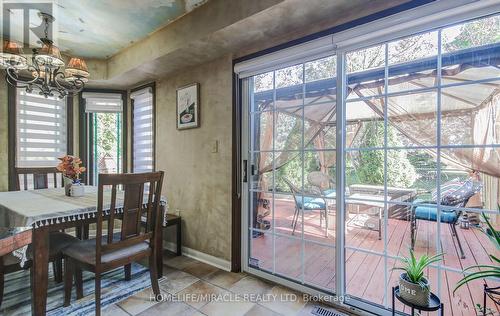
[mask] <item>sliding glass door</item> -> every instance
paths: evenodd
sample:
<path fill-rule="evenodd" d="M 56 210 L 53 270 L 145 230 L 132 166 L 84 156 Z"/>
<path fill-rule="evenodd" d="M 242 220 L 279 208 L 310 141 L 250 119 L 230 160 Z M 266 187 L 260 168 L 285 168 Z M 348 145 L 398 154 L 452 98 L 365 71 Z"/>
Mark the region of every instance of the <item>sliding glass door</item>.
<path fill-rule="evenodd" d="M 457 282 L 465 275 L 462 270 L 472 265 L 491 265 L 491 255 L 499 252 L 488 238 L 492 233 L 481 214 L 487 215 L 496 231 L 500 228 L 499 202 L 500 196 L 500 15 L 492 15 L 417 33 L 412 32 L 367 46 L 362 43 L 308 58 L 273 69 L 266 62 L 263 73 L 256 71 L 242 79 L 243 121 L 242 161 L 244 167 L 242 199 L 245 218 L 244 266 L 250 272 L 288 285 L 295 284 L 319 293 L 340 295 L 350 305 L 380 314 L 386 314 L 391 302 L 391 288 L 397 284 L 400 272 L 393 269 L 399 265 L 398 257 L 408 255 L 411 248 L 417 256 L 442 254 L 442 260 L 425 271 L 434 292 L 441 297 L 450 315 L 476 315 L 477 304 L 483 304 L 483 286 L 499 286 L 498 279 L 476 280 L 454 291 Z M 490 314 L 500 312 L 490 299 L 487 304 Z M 400 304 L 397 310 L 406 311 Z"/>
<path fill-rule="evenodd" d="M 249 266 L 330 292 L 335 290 L 335 158 L 336 56 L 328 56 L 323 58 L 257 75 L 248 79 L 248 107 L 246 113 L 249 122 L 248 145 L 248 164 L 251 170 L 248 176 L 249 198 L 248 229 L 249 237 Z"/>
<path fill-rule="evenodd" d="M 453 292 L 464 268 L 475 264 L 484 265 L 493 264 L 488 255 L 497 252 L 482 231 L 488 228 L 481 218 L 481 212 L 489 213 L 497 230 L 499 219 L 497 208 L 499 194 L 500 146 L 499 128 L 500 92 L 499 69 L 500 45 L 500 17 L 496 15 L 398 39 L 373 46 L 350 51 L 345 54 L 347 91 L 345 100 L 346 140 L 344 151 L 346 166 L 344 172 L 346 184 L 345 195 L 346 201 L 345 256 L 346 294 L 370 303 L 388 307 L 390 303 L 391 287 L 397 283 L 401 271 L 394 270 L 399 256 L 408 256 L 411 247 L 417 256 L 443 254 L 442 260 L 425 271 L 434 292 L 438 294 L 453 315 L 475 315 L 475 304 L 482 303 L 482 280 L 477 280 Z M 497 313 L 499 308 L 490 302 L 492 311 Z M 488 284 L 499 284 L 492 279 Z"/>

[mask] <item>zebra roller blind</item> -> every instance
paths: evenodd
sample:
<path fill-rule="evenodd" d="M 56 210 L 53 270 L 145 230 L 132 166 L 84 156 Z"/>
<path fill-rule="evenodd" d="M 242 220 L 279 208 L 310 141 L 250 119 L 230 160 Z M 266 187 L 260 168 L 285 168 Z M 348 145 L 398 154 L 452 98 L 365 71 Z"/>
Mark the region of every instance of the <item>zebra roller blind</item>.
<path fill-rule="evenodd" d="M 133 100 L 133 128 L 132 132 L 133 136 L 133 172 L 148 172 L 154 170 L 154 126 L 153 122 L 154 118 L 153 113 L 153 92 L 151 88 L 146 88 L 134 92 L 130 95 Z"/>
<path fill-rule="evenodd" d="M 28 93 L 23 89 L 16 89 L 16 132 L 17 142 L 16 149 L 17 153 L 16 158 L 16 167 L 55 167 L 58 162 L 57 158 L 64 156 L 67 152 L 67 119 L 66 98 L 50 97 L 46 98 L 36 92 L 32 93 Z"/>

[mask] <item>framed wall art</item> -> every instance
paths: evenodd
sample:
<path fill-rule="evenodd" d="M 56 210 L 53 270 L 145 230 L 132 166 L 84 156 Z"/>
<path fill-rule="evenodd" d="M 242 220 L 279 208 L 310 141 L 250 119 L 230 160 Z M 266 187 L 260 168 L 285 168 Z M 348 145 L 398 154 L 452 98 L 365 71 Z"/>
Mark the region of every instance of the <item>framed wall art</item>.
<path fill-rule="evenodd" d="M 200 126 L 200 108 L 199 87 L 199 83 L 194 83 L 178 88 L 176 91 L 176 106 L 177 111 L 176 115 L 177 121 L 177 129 L 181 130 L 186 129 L 195 128 Z"/>

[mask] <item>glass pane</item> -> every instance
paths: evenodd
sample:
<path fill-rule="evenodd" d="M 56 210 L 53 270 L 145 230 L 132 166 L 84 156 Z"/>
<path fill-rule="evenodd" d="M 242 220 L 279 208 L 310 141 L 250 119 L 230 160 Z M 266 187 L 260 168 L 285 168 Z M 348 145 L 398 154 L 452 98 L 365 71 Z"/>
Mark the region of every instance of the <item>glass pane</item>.
<path fill-rule="evenodd" d="M 94 183 L 97 183 L 98 174 L 103 173 L 120 173 L 122 165 L 122 151 L 121 114 L 119 113 L 93 113 L 94 123 L 94 149 Z"/>
<path fill-rule="evenodd" d="M 415 241 L 415 245 L 414 249 L 416 254 L 427 254 L 432 244 L 433 239 L 430 239 L 431 236 L 429 235 L 427 230 L 423 229 L 416 234 L 416 230 L 412 228 L 412 208 L 415 205 L 409 204 L 401 204 L 397 202 L 411 203 L 414 196 L 410 193 L 406 192 L 402 192 L 397 194 L 392 201 L 388 202 L 387 245 L 387 251 L 389 255 L 396 256 L 406 256 L 412 244 L 412 237 Z M 428 245 L 427 240 L 432 243 Z"/>
<path fill-rule="evenodd" d="M 297 190 L 302 190 L 302 154 L 299 152 L 276 152 L 275 175 L 275 186 L 276 192 L 286 192 L 291 193 L 293 187 Z"/>
<path fill-rule="evenodd" d="M 384 126 L 383 99 L 370 99 L 372 100 L 356 101 L 346 103 L 346 122 L 348 126 L 348 132 L 346 136 L 346 147 L 363 148 L 383 147 L 384 135 Z"/>
<path fill-rule="evenodd" d="M 250 201 L 251 209 L 249 221 L 251 227 L 258 230 L 263 231 L 268 231 L 272 229 L 273 203 L 273 196 L 271 193 L 263 192 L 251 192 L 250 197 Z"/>
<path fill-rule="evenodd" d="M 273 133 L 274 117 L 274 113 L 268 111 L 266 112 L 257 112 L 252 115 L 252 120 L 251 124 L 252 128 L 252 132 L 251 136 L 252 142 L 252 151 L 269 151 L 273 149 Z"/>
<path fill-rule="evenodd" d="M 320 245 L 315 243 L 305 242 L 304 253 L 304 259 L 305 265 L 304 270 L 304 279 L 306 283 L 325 289 L 332 291 L 335 289 L 335 249 L 331 247 Z"/>
<path fill-rule="evenodd" d="M 384 280 L 384 257 L 365 253 L 360 251 L 346 250 L 346 290 L 347 294 L 365 300 L 370 299 L 370 303 L 383 304 Z"/>
<path fill-rule="evenodd" d="M 384 150 L 366 150 L 354 151 L 354 150 L 346 153 L 346 159 L 345 182 L 350 191 L 360 186 L 381 186 L 383 192 L 384 178 Z"/>
<path fill-rule="evenodd" d="M 383 196 L 373 196 L 370 201 L 366 200 L 361 200 L 347 199 L 346 204 L 346 217 L 345 238 L 346 246 L 365 249 L 379 249 L 383 251 L 384 246 L 382 238 L 383 233 L 382 228 L 384 205 Z M 354 196 L 357 198 L 364 198 L 361 196 Z"/>
<path fill-rule="evenodd" d="M 438 51 L 438 35 L 437 30 L 433 32 L 425 33 L 405 38 L 395 41 L 389 42 L 388 45 L 389 64 L 405 63 L 406 62 L 422 59 L 437 55 Z"/>
<path fill-rule="evenodd" d="M 272 90 L 274 87 L 274 72 L 269 72 L 263 74 L 254 76 L 253 79 L 253 92 L 259 92 L 268 90 Z"/>
<path fill-rule="evenodd" d="M 276 88 L 290 87 L 291 86 L 298 85 L 303 83 L 303 64 L 299 64 L 301 65 L 297 65 L 277 70 L 276 70 L 275 74 L 276 78 Z"/>
<path fill-rule="evenodd" d="M 377 68 L 385 67 L 385 44 L 376 46 L 347 53 L 346 58 L 347 73 L 351 73 L 361 71 Z M 349 81 L 349 85 L 354 82 Z"/>
<path fill-rule="evenodd" d="M 266 270 L 272 272 L 273 268 L 273 235 L 270 233 L 264 233 L 256 231 L 250 230 L 250 247 L 249 266 L 260 269 Z"/>
<path fill-rule="evenodd" d="M 500 167 L 500 148 L 485 147 L 483 148 L 469 148 L 443 149 L 441 152 L 442 172 L 447 178 L 461 183 L 469 180 L 471 183 L 463 188 L 467 192 L 462 192 L 460 199 L 450 198 L 448 204 L 454 205 L 454 201 L 461 201 L 465 198 L 469 197 L 467 206 L 479 209 L 483 208 L 496 211 L 498 208 L 498 198 L 500 195 L 498 189 L 498 179 Z M 472 198 L 473 193 L 479 193 Z M 442 182 L 444 177 L 442 175 Z"/>
<path fill-rule="evenodd" d="M 442 30 L 442 38 L 443 52 L 445 53 L 475 47 L 477 47 L 500 42 L 500 37 L 497 35 L 500 34 L 500 15 L 479 19 L 449 27 Z"/>
<path fill-rule="evenodd" d="M 275 146 L 275 150 L 300 150 L 302 147 L 303 129 L 302 108 L 292 108 L 290 109 L 284 110 L 276 112 L 276 130 L 275 132 L 276 138 L 274 146 Z"/>
<path fill-rule="evenodd" d="M 387 136 L 388 146 L 392 147 L 431 146 L 437 145 L 437 93 L 433 91 L 432 92 L 418 93 L 401 95 L 388 98 L 388 117 Z"/>
<path fill-rule="evenodd" d="M 392 201 L 400 194 L 406 193 L 412 196 L 412 198 L 424 200 L 429 200 L 429 194 L 436 188 L 437 174 L 437 162 L 434 155 L 435 151 L 429 150 L 412 150 L 403 149 L 399 150 L 387 150 L 387 172 L 388 200 Z"/>
<path fill-rule="evenodd" d="M 500 139 L 497 126 L 500 119 L 500 95 L 499 90 L 500 86 L 500 82 L 496 81 L 451 87 L 442 89 L 441 103 L 442 113 L 441 123 L 442 139 L 442 143 L 446 145 L 488 145 L 500 143 Z"/>
<path fill-rule="evenodd" d="M 336 56 L 330 56 L 325 58 L 324 58 L 305 63 L 305 81 L 308 82 L 325 79 L 332 78 L 336 77 Z"/>
<path fill-rule="evenodd" d="M 291 235 L 293 234 L 300 237 L 302 232 L 302 217 L 301 213 L 297 211 L 297 204 L 301 199 L 301 195 L 284 194 L 280 194 L 275 196 L 274 204 L 275 216 L 274 223 L 275 227 L 275 231 L 282 234 Z M 295 226 L 295 232 L 293 232 L 293 226 L 298 215 L 299 217 Z"/>
<path fill-rule="evenodd" d="M 257 152 L 252 155 L 249 164 L 250 162 L 248 177 L 250 185 L 250 189 L 254 190 L 265 191 L 271 191 L 273 187 L 273 175 L 272 171 L 273 165 L 273 152 Z"/>
<path fill-rule="evenodd" d="M 302 276 L 302 260 L 301 258 L 303 253 L 302 248 L 302 242 L 297 239 L 288 238 L 286 237 L 276 236 L 275 253 L 276 273 L 280 274 L 292 279 L 300 280 Z"/>

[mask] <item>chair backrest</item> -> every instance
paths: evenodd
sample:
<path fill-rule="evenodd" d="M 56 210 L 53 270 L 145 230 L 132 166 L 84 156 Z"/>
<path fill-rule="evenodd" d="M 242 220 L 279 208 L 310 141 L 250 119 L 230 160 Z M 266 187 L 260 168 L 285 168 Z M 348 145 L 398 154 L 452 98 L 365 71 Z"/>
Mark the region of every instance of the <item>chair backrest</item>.
<path fill-rule="evenodd" d="M 64 186 L 61 172 L 54 167 L 48 167 L 46 168 L 16 168 L 16 190 L 45 189 L 51 187 L 55 188 Z"/>
<path fill-rule="evenodd" d="M 314 171 L 309 173 L 308 172 L 307 178 L 308 182 L 313 186 L 317 187 L 318 189 L 323 190 L 330 188 L 331 184 L 333 184 L 333 182 L 332 178 L 328 175 L 320 171 Z"/>
<path fill-rule="evenodd" d="M 96 251 L 96 264 L 100 263 L 102 254 L 138 244 L 143 242 L 149 240 L 151 249 L 154 247 L 154 235 L 159 220 L 159 210 L 164 172 L 156 172 L 128 174 L 100 174 L 99 177 L 97 214 Z M 104 186 L 111 186 L 111 192 L 109 212 L 107 219 L 108 226 L 106 236 L 102 236 L 103 221 L 105 217 L 104 211 L 108 212 L 104 207 Z M 122 222 L 121 226 L 116 229 L 120 231 L 120 238 L 114 241 L 114 220 L 120 218 Z M 118 187 L 123 187 L 123 205 L 117 206 L 117 191 Z M 102 238 L 98 237 L 106 237 L 106 241 L 104 244 Z"/>

